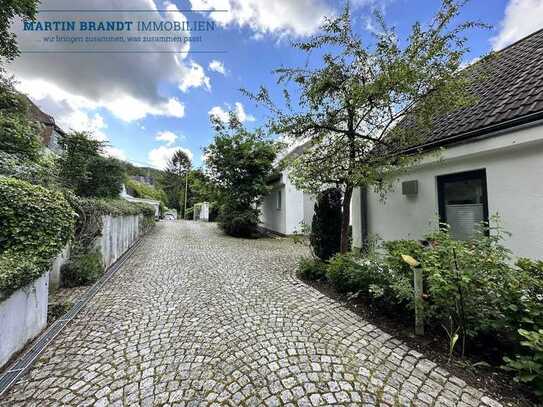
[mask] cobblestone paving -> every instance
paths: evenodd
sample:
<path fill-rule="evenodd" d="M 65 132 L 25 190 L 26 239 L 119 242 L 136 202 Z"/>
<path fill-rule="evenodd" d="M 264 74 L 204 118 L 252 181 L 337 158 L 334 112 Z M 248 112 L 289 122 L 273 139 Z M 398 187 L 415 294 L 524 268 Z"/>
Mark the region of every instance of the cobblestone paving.
<path fill-rule="evenodd" d="M 285 239 L 238 240 L 222 236 L 214 225 L 188 222 L 161 222 L 137 251 L 79 315 L 54 341 L 30 371 L 0 402 L 1 406 L 26 405 L 83 405 L 260 406 L 374 405 L 457 406 L 500 405 L 481 393 L 338 304 L 296 280 L 291 274 L 297 258 L 305 249 Z"/>

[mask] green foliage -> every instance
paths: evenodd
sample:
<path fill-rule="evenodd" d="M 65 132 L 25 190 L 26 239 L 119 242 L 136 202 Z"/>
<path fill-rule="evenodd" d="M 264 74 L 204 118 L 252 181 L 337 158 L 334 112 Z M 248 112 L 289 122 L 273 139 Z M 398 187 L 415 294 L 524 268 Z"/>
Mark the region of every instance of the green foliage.
<path fill-rule="evenodd" d="M 47 267 L 42 260 L 25 253 L 16 253 L 12 251 L 0 253 L 0 300 L 6 297 L 14 291 L 30 283 L 47 271 Z"/>
<path fill-rule="evenodd" d="M 10 114 L 0 110 L 0 150 L 10 154 L 16 154 L 25 159 L 30 160 L 35 160 L 39 156 L 42 146 L 38 137 L 40 130 L 38 125 L 30 121 L 22 114 Z"/>
<path fill-rule="evenodd" d="M 256 236 L 259 218 L 259 209 L 250 207 L 239 208 L 238 203 L 229 202 L 220 207 L 220 213 L 219 211 L 218 221 L 221 228 L 229 235 L 237 237 L 247 237 L 251 238 Z"/>
<path fill-rule="evenodd" d="M 136 181 L 132 179 L 128 179 L 124 185 L 133 192 L 133 196 L 139 198 L 147 198 L 159 201 L 164 205 L 167 205 L 168 198 L 167 198 L 166 194 L 162 189 L 149 185 Z"/>
<path fill-rule="evenodd" d="M 464 338 L 472 338 L 483 333 L 495 332 L 501 327 L 504 320 L 503 305 L 508 303 L 510 293 L 506 285 L 513 272 L 509 266 L 510 253 L 501 243 L 505 233 L 497 226 L 491 230 L 483 226 L 473 238 L 467 241 L 453 240 L 448 227 L 444 227 L 427 237 L 433 244 L 432 250 L 423 251 L 419 259 L 426 279 L 429 298 L 427 305 L 427 316 L 443 323 L 451 318 L 460 329 L 460 335 Z"/>
<path fill-rule="evenodd" d="M 245 129 L 233 113 L 231 113 L 229 122 L 225 123 L 216 118 L 212 118 L 216 133 L 213 143 L 206 148 L 206 161 L 212 181 L 216 186 L 219 192 L 221 207 L 218 221 L 221 227 L 225 232 L 234 236 L 254 237 L 258 225 L 259 211 L 258 207 L 264 194 L 268 192 L 266 180 L 272 170 L 272 164 L 276 154 L 275 147 L 271 141 L 264 140 L 262 133 L 258 131 L 251 132 Z"/>
<path fill-rule="evenodd" d="M 3 152 L 15 155 L 21 159 L 31 161 L 35 161 L 40 155 L 42 146 L 39 138 L 40 128 L 38 124 L 29 120 L 27 115 L 28 111 L 28 102 L 20 93 L 16 91 L 10 78 L 6 78 L 2 69 L 0 67 L 0 152 Z"/>
<path fill-rule="evenodd" d="M 245 92 L 249 97 L 267 107 L 271 113 L 270 132 L 294 139 L 294 143 L 305 142 L 305 148 L 300 154 L 292 155 L 287 164 L 291 169 L 290 178 L 299 189 L 316 193 L 330 185 L 341 187 L 344 193 L 341 252 L 346 252 L 348 248 L 349 205 L 354 188 L 371 186 L 385 192 L 394 179 L 391 175 L 412 165 L 419 160 L 421 155 L 407 149 L 421 144 L 432 128 L 433 119 L 474 102 L 468 91 L 472 79 L 461 71 L 463 58 L 469 50 L 464 35 L 465 31 L 482 25 L 471 21 L 457 23 L 463 1 L 443 0 L 430 25 L 414 24 L 406 40 L 392 27 L 387 26 L 382 15 L 376 14 L 379 25 L 373 41 L 364 41 L 353 27 L 351 12 L 348 5 L 340 15 L 325 19 L 320 31 L 306 41 L 294 44 L 301 52 L 313 55 L 322 55 L 320 63 L 299 67 L 283 67 L 276 70 L 279 84 L 283 86 L 284 102 L 281 107 L 273 101 L 268 90 L 262 87 L 257 94 Z M 410 125 L 403 125 L 405 117 Z M 295 104 L 290 96 L 296 96 Z M 293 86 L 297 91 L 291 94 Z"/>
<path fill-rule="evenodd" d="M 125 177 L 125 169 L 117 159 L 100 156 L 95 156 L 88 161 L 87 168 L 89 176 L 82 180 L 78 188 L 78 194 L 82 196 L 90 197 L 113 198 L 118 196 L 122 188 L 122 184 Z"/>
<path fill-rule="evenodd" d="M 311 246 L 314 254 L 324 262 L 340 251 L 341 233 L 342 195 L 341 190 L 334 188 L 329 188 L 318 195 L 314 208 L 310 237 Z"/>
<path fill-rule="evenodd" d="M 302 258 L 298 263 L 297 270 L 297 274 L 299 278 L 309 281 L 315 281 L 323 279 L 326 275 L 326 263 L 319 260 L 315 259 Z"/>
<path fill-rule="evenodd" d="M 193 220 L 194 210 L 194 209 L 192 206 L 191 208 L 187 208 L 184 219 L 187 220 Z"/>
<path fill-rule="evenodd" d="M 86 252 L 76 253 L 71 256 L 69 261 L 61 267 L 61 281 L 63 287 L 76 287 L 88 285 L 93 283 L 99 279 L 103 275 L 104 269 L 101 252 L 97 249 Z"/>
<path fill-rule="evenodd" d="M 385 261 L 390 267 L 396 270 L 401 271 L 410 276 L 412 275 L 412 271 L 409 265 L 402 260 L 401 255 L 408 255 L 416 259 L 420 259 L 422 254 L 423 249 L 419 242 L 412 240 L 394 240 L 392 241 L 387 241 L 382 244 L 386 252 Z"/>
<path fill-rule="evenodd" d="M 38 0 L 2 0 L 0 8 L 0 57 L 12 60 L 19 55 L 19 52 L 16 40 L 16 35 L 10 31 L 11 25 L 16 17 L 19 17 L 25 20 L 33 20 L 36 15 L 39 2 Z"/>
<path fill-rule="evenodd" d="M 17 289 L 31 281 L 47 270 L 51 260 L 57 255 L 68 241 L 72 235 L 74 224 L 74 212 L 62 194 L 12 178 L 0 177 L 0 234 L 0 256 L 3 270 L 0 274 L 0 291 L 9 292 Z M 8 269 L 15 264 L 13 270 Z"/>
<path fill-rule="evenodd" d="M 543 328 L 536 331 L 528 331 L 520 329 L 519 333 L 524 339 L 520 344 L 526 348 L 529 354 L 522 355 L 518 355 L 513 359 L 506 357 L 504 359 L 506 363 L 505 369 L 516 373 L 515 381 L 531 385 L 533 387 L 535 394 L 543 399 Z"/>
<path fill-rule="evenodd" d="M 17 155 L 0 151 L 0 175 L 16 178 L 46 187 L 55 187 L 58 183 L 58 169 L 54 160 L 51 155 L 43 154 L 35 161 L 31 161 Z"/>

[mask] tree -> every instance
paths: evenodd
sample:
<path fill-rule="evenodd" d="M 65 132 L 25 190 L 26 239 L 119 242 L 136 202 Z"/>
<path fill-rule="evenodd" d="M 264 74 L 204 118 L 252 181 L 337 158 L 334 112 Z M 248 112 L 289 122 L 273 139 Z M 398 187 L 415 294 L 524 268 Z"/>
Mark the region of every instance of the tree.
<path fill-rule="evenodd" d="M 16 35 L 9 30 L 12 22 L 15 17 L 20 17 L 23 19 L 35 20 L 39 0 L 2 0 L 0 3 L 0 56 L 5 58 L 8 60 L 12 60 L 20 54 L 16 40 Z"/>
<path fill-rule="evenodd" d="M 228 124 L 215 117 L 211 118 L 216 133 L 213 143 L 205 149 L 207 166 L 211 178 L 219 191 L 221 207 L 219 217 L 219 224 L 229 235 L 250 237 L 255 235 L 258 224 L 259 212 L 258 207 L 264 194 L 269 191 L 265 181 L 272 171 L 272 164 L 276 155 L 276 150 L 273 142 L 265 140 L 260 129 L 253 132 L 246 130 L 234 114 L 230 112 Z"/>
<path fill-rule="evenodd" d="M 338 18 L 326 19 L 321 32 L 308 40 L 293 45 L 304 52 L 322 54 L 322 63 L 319 67 L 287 68 L 277 69 L 279 83 L 284 85 L 285 108 L 277 107 L 263 86 L 257 94 L 244 91 L 246 95 L 269 108 L 271 113 L 269 126 L 271 131 L 306 143 L 306 149 L 290 161 L 291 179 L 299 189 L 316 193 L 330 186 L 338 186 L 343 192 L 341 235 L 341 252 L 348 251 L 349 209 L 354 187 L 371 186 L 385 194 L 392 181 L 391 175 L 408 167 L 421 158 L 421 151 L 408 149 L 422 143 L 425 135 L 429 134 L 434 119 L 473 102 L 467 90 L 470 83 L 469 76 L 461 71 L 461 61 L 468 50 L 463 32 L 483 24 L 467 22 L 451 27 L 461 8 L 461 4 L 453 0 L 443 0 L 441 7 L 428 27 L 415 23 L 406 42 L 401 41 L 393 28 L 389 28 L 381 15 L 375 14 L 381 26 L 373 44 L 366 45 L 353 30 L 349 7 Z M 295 86 L 299 89 L 296 108 L 292 107 L 289 85 Z"/>
<path fill-rule="evenodd" d="M 98 155 L 89 160 L 87 167 L 89 175 L 82 184 L 79 191 L 79 195 L 84 196 L 100 197 L 105 198 L 113 198 L 118 197 L 121 191 L 123 182 L 126 176 L 125 169 L 117 159 Z"/>
<path fill-rule="evenodd" d="M 181 214 L 183 219 L 186 207 L 184 206 L 188 176 L 192 166 L 191 160 L 185 152 L 177 149 L 168 162 L 165 173 L 162 179 L 163 188 L 168 197 L 168 206 L 177 209 Z"/>
<path fill-rule="evenodd" d="M 119 193 L 126 175 L 125 167 L 116 159 L 104 157 L 101 154 L 105 146 L 103 142 L 92 139 L 88 133 L 82 132 L 74 132 L 69 134 L 62 135 L 59 140 L 59 145 L 64 149 L 59 159 L 60 177 L 64 186 L 73 190 L 77 195 L 88 197 L 116 197 Z"/>
<path fill-rule="evenodd" d="M 14 154 L 23 159 L 32 161 L 36 161 L 40 155 L 42 146 L 38 137 L 39 131 L 39 126 L 27 118 L 28 103 L 24 96 L 15 90 L 12 79 L 5 76 L 4 72 L 0 67 L 0 150 L 10 154 Z"/>

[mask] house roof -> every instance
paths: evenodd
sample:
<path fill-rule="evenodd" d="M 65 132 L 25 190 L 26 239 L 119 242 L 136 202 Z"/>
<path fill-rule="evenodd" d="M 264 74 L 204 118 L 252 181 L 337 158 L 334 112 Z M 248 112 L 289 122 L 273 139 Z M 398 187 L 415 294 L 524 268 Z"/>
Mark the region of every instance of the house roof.
<path fill-rule="evenodd" d="M 477 72 L 483 70 L 483 78 L 470 84 L 470 92 L 477 97 L 477 102 L 471 106 L 454 111 L 436 120 L 431 133 L 423 144 L 416 147 L 434 146 L 443 145 L 480 136 L 492 132 L 543 119 L 543 30 L 539 30 L 496 53 L 477 62 L 467 69 Z"/>

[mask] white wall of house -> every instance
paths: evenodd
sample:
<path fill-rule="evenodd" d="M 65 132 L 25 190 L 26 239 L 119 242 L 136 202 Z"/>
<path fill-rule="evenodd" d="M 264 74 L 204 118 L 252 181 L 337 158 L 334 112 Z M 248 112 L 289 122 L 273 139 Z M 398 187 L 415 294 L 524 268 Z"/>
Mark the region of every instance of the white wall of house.
<path fill-rule="evenodd" d="M 261 209 L 261 223 L 264 228 L 283 234 L 288 235 L 301 232 L 301 222 L 303 222 L 310 225 L 313 214 L 314 199 L 312 195 L 302 192 L 295 187 L 288 178 L 287 173 L 283 172 L 280 180 L 274 185 L 272 190 L 268 195 L 264 197 Z M 279 194 L 280 194 L 280 205 L 278 205 Z"/>
<path fill-rule="evenodd" d="M 399 178 L 394 191 L 387 195 L 386 201 L 382 201 L 376 193 L 370 190 L 367 197 L 368 230 L 370 237 L 377 235 L 384 240 L 399 239 L 419 239 L 431 229 L 430 221 L 434 220 L 434 226 L 438 215 L 437 176 L 481 169 L 486 169 L 486 176 L 489 214 L 499 214 L 505 229 L 513 234 L 505 242 L 507 247 L 512 250 L 514 255 L 536 258 L 543 258 L 543 126 L 533 126 L 448 148 L 438 157 L 429 158 L 416 168 Z M 356 193 L 354 199 L 353 224 L 353 237 L 355 246 L 360 248 L 362 235 L 360 228 L 360 194 Z M 401 181 L 418 180 L 418 194 L 413 196 L 403 195 L 401 189 Z"/>

